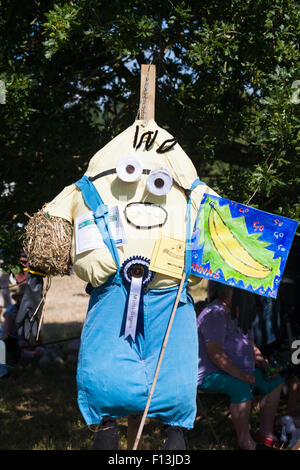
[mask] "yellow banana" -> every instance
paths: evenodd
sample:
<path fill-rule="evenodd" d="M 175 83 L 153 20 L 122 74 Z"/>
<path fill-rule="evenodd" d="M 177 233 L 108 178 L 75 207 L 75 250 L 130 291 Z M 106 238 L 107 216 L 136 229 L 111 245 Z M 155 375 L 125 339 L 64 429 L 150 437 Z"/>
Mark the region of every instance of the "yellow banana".
<path fill-rule="evenodd" d="M 211 203 L 211 207 L 208 219 L 208 225 L 212 241 L 219 254 L 228 265 L 236 271 L 248 277 L 263 279 L 270 273 L 272 269 L 263 265 L 255 260 L 241 244 L 231 231 L 215 208 L 213 203 Z"/>

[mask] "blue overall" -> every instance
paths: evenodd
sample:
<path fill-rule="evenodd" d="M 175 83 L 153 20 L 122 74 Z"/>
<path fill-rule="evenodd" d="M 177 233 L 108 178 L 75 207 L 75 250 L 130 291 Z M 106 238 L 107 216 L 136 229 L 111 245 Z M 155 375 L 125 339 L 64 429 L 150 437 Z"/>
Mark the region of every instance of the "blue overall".
<path fill-rule="evenodd" d="M 92 290 L 87 315 L 82 332 L 77 372 L 78 405 L 87 425 L 100 423 L 104 415 L 108 415 L 114 418 L 143 414 L 154 377 L 162 345 L 178 290 L 178 286 L 165 289 L 145 289 L 143 295 L 142 330 L 138 327 L 135 343 L 130 336 L 125 339 L 124 334 L 125 309 L 128 293 L 120 275 L 120 266 L 118 253 L 109 229 L 108 210 L 92 182 L 85 176 L 75 184 L 81 191 L 86 204 L 94 214 L 94 218 L 104 240 L 112 255 L 117 267 L 117 272 L 102 285 Z M 196 322 L 193 300 L 187 293 L 185 284 L 175 316 L 147 416 L 159 419 L 165 424 L 183 427 L 188 429 L 192 428 L 196 414 L 197 371 L 198 365 L 198 342 Z M 191 199 L 190 194 L 187 203 L 187 241 L 185 261 L 186 280 L 191 264 L 190 236 Z M 197 179 L 191 187 L 191 191 L 201 182 Z"/>

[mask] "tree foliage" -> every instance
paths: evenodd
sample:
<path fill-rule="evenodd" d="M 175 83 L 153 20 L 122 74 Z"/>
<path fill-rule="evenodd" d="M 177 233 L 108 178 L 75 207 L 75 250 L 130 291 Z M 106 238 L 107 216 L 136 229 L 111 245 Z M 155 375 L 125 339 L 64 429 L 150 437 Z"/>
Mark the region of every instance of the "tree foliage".
<path fill-rule="evenodd" d="M 292 0 L 224 0 L 220 2 L 209 0 L 192 1 L 100 0 L 29 0 L 0 0 L 0 78 L 6 85 L 6 103 L 0 106 L 0 187 L 1 247 L 8 270 L 16 265 L 21 244 L 20 236 L 27 213 L 32 213 L 49 201 L 64 187 L 81 177 L 91 156 L 107 142 L 134 121 L 139 106 L 140 64 L 153 62 L 156 66 L 156 122 L 173 134 L 193 161 L 201 178 L 223 196 L 265 210 L 298 219 L 300 211 L 299 196 L 299 104 L 300 100 L 299 61 L 300 16 L 298 3 Z"/>

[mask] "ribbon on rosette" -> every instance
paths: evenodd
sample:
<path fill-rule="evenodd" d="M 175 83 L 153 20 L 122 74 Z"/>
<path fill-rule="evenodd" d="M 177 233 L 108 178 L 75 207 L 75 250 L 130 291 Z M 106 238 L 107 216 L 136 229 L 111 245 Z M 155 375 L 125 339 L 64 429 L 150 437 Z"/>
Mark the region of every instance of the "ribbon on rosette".
<path fill-rule="evenodd" d="M 135 343 L 136 337 L 137 326 L 139 313 L 143 311 L 143 296 L 145 287 L 150 283 L 154 276 L 154 272 L 149 270 L 150 260 L 140 256 L 135 256 L 124 261 L 121 268 L 120 273 L 123 281 L 128 291 L 128 296 L 125 326 L 125 339 L 130 336 Z"/>

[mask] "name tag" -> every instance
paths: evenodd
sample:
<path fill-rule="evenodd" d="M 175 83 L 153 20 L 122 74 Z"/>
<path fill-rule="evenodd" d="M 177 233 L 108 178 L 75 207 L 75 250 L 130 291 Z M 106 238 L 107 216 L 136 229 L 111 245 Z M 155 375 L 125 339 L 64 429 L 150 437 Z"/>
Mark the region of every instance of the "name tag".
<path fill-rule="evenodd" d="M 156 243 L 152 255 L 149 270 L 172 277 L 178 279 L 182 279 L 185 257 L 185 240 L 163 235 L 160 232 L 160 236 Z"/>

